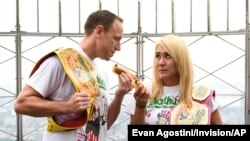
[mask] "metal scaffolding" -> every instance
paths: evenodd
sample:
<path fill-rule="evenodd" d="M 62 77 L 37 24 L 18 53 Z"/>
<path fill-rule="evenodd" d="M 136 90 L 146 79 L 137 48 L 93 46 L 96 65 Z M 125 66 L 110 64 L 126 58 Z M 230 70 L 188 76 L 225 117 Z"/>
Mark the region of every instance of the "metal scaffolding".
<path fill-rule="evenodd" d="M 243 99 L 245 99 L 245 119 L 244 124 L 250 124 L 250 87 L 249 89 L 250 81 L 250 53 L 249 44 L 250 40 L 249 31 L 249 1 L 245 0 L 245 9 L 246 7 L 245 16 L 245 29 L 237 30 L 230 30 L 229 26 L 230 22 L 229 14 L 230 8 L 229 9 L 230 0 L 226 0 L 227 6 L 227 12 L 226 31 L 213 31 L 211 28 L 211 0 L 207 0 L 207 30 L 202 32 L 194 32 L 193 27 L 193 19 L 192 15 L 193 11 L 193 0 L 190 0 L 189 32 L 176 32 L 176 11 L 175 7 L 176 3 L 176 0 L 170 0 L 171 8 L 171 32 L 160 33 L 158 29 L 158 14 L 159 10 L 158 5 L 159 0 L 155 0 L 155 33 L 151 33 L 143 32 L 141 24 L 141 16 L 142 0 L 137 1 L 138 16 L 138 20 L 137 31 L 130 33 L 125 33 L 123 38 L 127 39 L 124 43 L 132 39 L 136 39 L 136 72 L 142 81 L 145 79 L 145 71 L 149 68 L 145 68 L 144 59 L 145 40 L 150 40 L 155 37 L 161 37 L 167 34 L 175 34 L 184 37 L 196 37 L 215 36 L 215 37 L 223 35 L 241 35 L 245 36 L 245 90 Z M 22 18 L 20 15 L 20 0 L 16 0 L 16 22 L 15 31 L 5 32 L 0 32 L 0 37 L 15 37 L 15 49 L 16 71 L 16 91 L 15 96 L 19 93 L 22 87 L 22 81 L 23 77 L 22 74 L 23 70 L 22 61 L 22 54 L 25 52 L 22 52 L 22 37 L 47 37 L 51 38 L 41 43 L 45 43 L 53 38 L 60 37 L 64 37 L 70 39 L 74 37 L 83 37 L 82 28 L 81 8 L 80 6 L 82 1 L 78 0 L 78 19 L 79 23 L 77 23 L 78 27 L 78 32 L 72 33 L 67 33 L 63 32 L 62 27 L 63 23 L 62 20 L 63 14 L 61 6 L 62 2 L 58 0 L 58 33 L 50 32 L 41 32 L 40 27 L 40 13 L 39 6 L 40 0 L 36 0 L 37 11 L 36 12 L 37 17 L 36 18 L 36 32 L 22 31 L 20 23 L 20 18 Z M 9 136 L 14 137 L 19 141 L 24 141 L 24 136 L 28 135 L 23 133 L 23 120 L 24 120 L 22 115 L 17 115 L 16 118 L 17 125 L 16 130 L 16 135 L 3 130 L 5 129 L 0 128 L 0 132 L 3 132 L 11 135 Z M 117 14 L 120 15 L 120 1 L 122 0 L 117 0 Z M 103 9 L 103 1 L 99 0 L 98 5 L 99 9 Z M 0 86 L 0 90 L 9 91 L 1 86 Z M 0 48 L 3 47 L 0 39 Z M 111 140 L 117 140 L 111 137 L 110 137 Z M 0 65 L 3 63 L 5 62 L 1 62 Z M 13 98 L 11 101 L 13 102 Z M 0 97 L 1 99 L 1 92 Z"/>

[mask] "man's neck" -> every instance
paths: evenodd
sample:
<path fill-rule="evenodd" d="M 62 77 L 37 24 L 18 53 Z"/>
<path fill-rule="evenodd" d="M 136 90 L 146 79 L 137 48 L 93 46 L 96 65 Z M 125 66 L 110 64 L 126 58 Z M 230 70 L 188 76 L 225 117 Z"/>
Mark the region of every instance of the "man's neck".
<path fill-rule="evenodd" d="M 93 40 L 89 39 L 91 37 L 86 37 L 88 38 L 85 38 L 81 41 L 80 46 L 83 51 L 88 55 L 90 59 L 94 60 L 96 58 L 95 51 L 95 47 L 94 49 L 95 46 Z"/>

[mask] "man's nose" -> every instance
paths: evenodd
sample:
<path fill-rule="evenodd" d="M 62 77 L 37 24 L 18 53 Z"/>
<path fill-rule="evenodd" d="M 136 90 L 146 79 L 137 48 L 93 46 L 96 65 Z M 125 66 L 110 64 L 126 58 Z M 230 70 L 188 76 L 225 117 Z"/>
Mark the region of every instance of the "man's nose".
<path fill-rule="evenodd" d="M 119 42 L 118 45 L 116 45 L 115 49 L 118 51 L 120 51 L 120 46 L 121 46 Z"/>

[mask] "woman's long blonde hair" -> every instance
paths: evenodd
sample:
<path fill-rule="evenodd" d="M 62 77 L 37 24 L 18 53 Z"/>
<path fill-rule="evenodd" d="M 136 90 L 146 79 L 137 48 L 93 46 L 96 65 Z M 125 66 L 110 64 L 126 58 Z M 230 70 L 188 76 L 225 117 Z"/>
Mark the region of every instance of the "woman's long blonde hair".
<path fill-rule="evenodd" d="M 177 70 L 179 74 L 179 82 L 180 90 L 179 88 L 180 103 L 184 104 L 190 108 L 192 107 L 192 98 L 193 78 L 193 67 L 190 55 L 187 46 L 183 40 L 179 37 L 175 35 L 167 35 L 163 37 L 156 43 L 155 50 L 156 53 L 156 50 L 159 45 L 164 48 L 166 49 L 174 60 L 175 61 Z M 154 58 L 153 67 L 152 88 L 152 93 L 150 101 L 151 105 L 155 99 L 160 97 L 162 95 L 163 91 L 163 85 L 162 80 L 160 80 L 158 72 L 156 70 L 156 66 L 155 59 L 157 58 Z"/>

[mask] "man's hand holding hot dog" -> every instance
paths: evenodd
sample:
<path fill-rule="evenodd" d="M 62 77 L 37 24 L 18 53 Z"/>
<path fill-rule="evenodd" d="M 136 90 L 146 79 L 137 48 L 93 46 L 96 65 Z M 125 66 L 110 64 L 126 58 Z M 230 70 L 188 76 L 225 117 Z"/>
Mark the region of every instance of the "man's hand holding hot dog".
<path fill-rule="evenodd" d="M 149 90 L 142 84 L 138 78 L 135 73 L 123 67 L 116 64 L 113 68 L 113 72 L 119 75 L 119 81 L 124 79 L 130 79 L 130 84 L 125 84 L 127 85 L 133 88 L 133 87 L 135 88 L 134 97 L 135 98 L 137 107 L 141 108 L 145 108 L 149 98 Z"/>
<path fill-rule="evenodd" d="M 113 72 L 117 74 L 118 74 L 119 78 L 120 81 L 121 77 L 126 77 L 123 75 L 126 75 L 131 80 L 130 83 L 131 87 L 133 87 L 135 88 L 134 97 L 136 102 L 134 103 L 136 104 L 135 109 L 135 115 L 141 115 L 139 116 L 132 116 L 131 118 L 131 122 L 132 124 L 135 123 L 145 124 L 145 118 L 144 118 L 146 114 L 146 107 L 148 100 L 150 96 L 149 95 L 149 90 L 140 82 L 135 73 L 116 64 L 113 68 Z"/>
<path fill-rule="evenodd" d="M 133 87 L 138 88 L 141 86 L 143 86 L 143 85 L 138 78 L 135 73 L 123 67 L 116 64 L 115 65 L 113 68 L 113 72 L 119 75 L 123 73 L 127 74 L 128 76 L 131 80 L 132 81 L 130 81 Z"/>
<path fill-rule="evenodd" d="M 133 89 L 131 82 L 133 79 L 133 78 L 124 72 L 118 72 L 120 73 L 115 73 L 119 75 L 118 76 L 119 84 L 117 90 L 115 91 L 115 95 L 112 101 L 109 106 L 108 111 L 108 116 L 109 120 L 107 121 L 109 125 L 113 125 L 111 123 L 115 122 L 115 118 L 116 120 L 118 116 L 119 115 L 123 99 L 125 95 Z M 113 110 L 114 108 L 120 110 Z M 108 128 L 109 130 L 110 126 Z M 110 121 L 110 124 L 109 123 Z"/>

